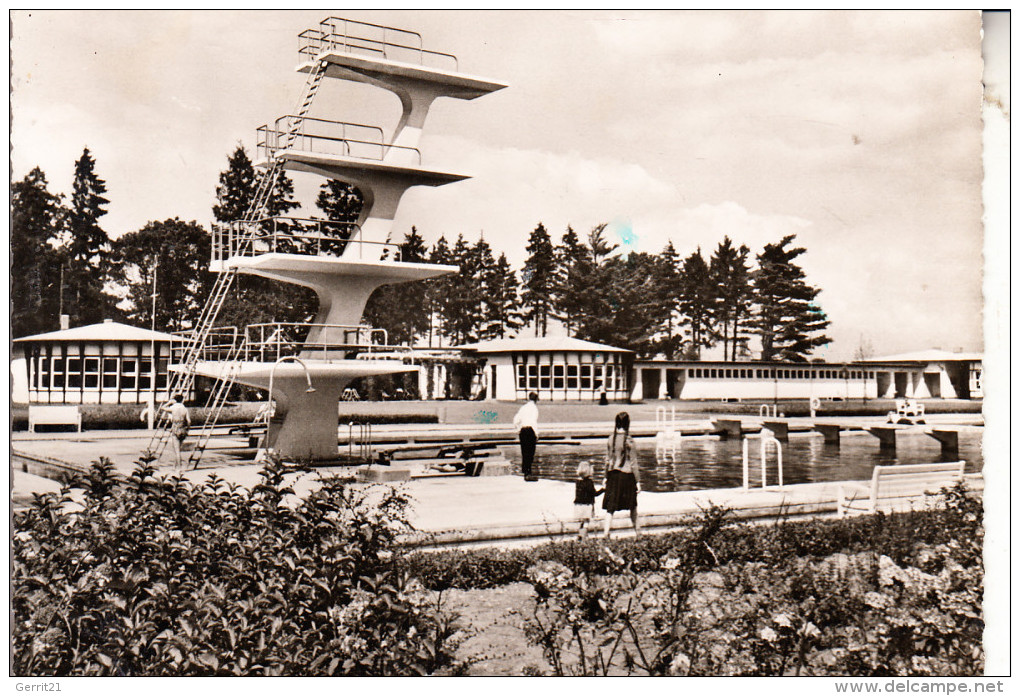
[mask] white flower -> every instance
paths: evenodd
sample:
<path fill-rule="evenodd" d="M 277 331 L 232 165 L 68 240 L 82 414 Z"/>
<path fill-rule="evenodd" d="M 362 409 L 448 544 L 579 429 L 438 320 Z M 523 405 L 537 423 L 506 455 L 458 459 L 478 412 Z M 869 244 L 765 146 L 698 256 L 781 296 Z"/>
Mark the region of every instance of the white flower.
<path fill-rule="evenodd" d="M 689 673 L 691 666 L 690 658 L 680 651 L 674 657 L 669 666 L 669 674 L 676 676 L 686 675 Z"/>
<path fill-rule="evenodd" d="M 662 565 L 663 569 L 668 570 L 672 570 L 677 568 L 680 564 L 680 559 L 676 558 L 668 558 L 663 561 Z"/>
<path fill-rule="evenodd" d="M 789 616 L 785 613 L 781 613 L 773 616 L 773 621 L 776 625 L 781 627 L 788 628 L 792 627 L 792 622 Z"/>
<path fill-rule="evenodd" d="M 759 635 L 762 639 L 767 641 L 772 642 L 778 639 L 778 635 L 772 628 L 766 627 L 761 630 Z"/>

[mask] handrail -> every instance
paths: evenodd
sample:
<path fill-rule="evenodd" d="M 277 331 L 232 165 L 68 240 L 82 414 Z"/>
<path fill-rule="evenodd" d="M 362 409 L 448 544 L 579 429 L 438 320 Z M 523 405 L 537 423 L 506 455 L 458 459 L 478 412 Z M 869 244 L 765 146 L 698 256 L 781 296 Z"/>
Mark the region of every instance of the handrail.
<path fill-rule="evenodd" d="M 285 143 L 287 148 L 308 152 L 316 152 L 315 142 L 342 143 L 343 148 L 337 148 L 340 152 L 328 152 L 323 153 L 376 161 L 384 161 L 391 151 L 405 151 L 414 154 L 418 165 L 422 163 L 421 151 L 417 148 L 395 145 L 384 142 L 382 129 L 374 126 L 288 114 L 277 118 L 272 125 L 264 124 L 257 128 L 256 148 L 258 157 L 272 157 L 282 147 L 281 140 Z M 319 123 L 340 127 L 340 137 L 324 134 L 309 132 L 306 128 L 306 123 Z M 379 135 L 377 140 L 369 140 L 346 136 L 348 127 L 370 130 Z M 357 146 L 361 145 L 379 149 L 379 156 L 355 154 L 352 145 Z"/>
<path fill-rule="evenodd" d="M 406 52 L 417 55 L 417 64 L 426 65 L 426 58 L 440 59 L 432 62 L 443 63 L 452 61 L 454 71 L 459 71 L 459 62 L 456 55 L 424 49 L 421 35 L 417 32 L 371 23 L 337 17 L 328 17 L 319 23 L 319 29 L 307 29 L 298 34 L 299 44 L 298 52 L 300 56 L 314 58 L 326 50 L 341 50 L 346 53 L 357 51 L 368 51 L 381 54 L 384 59 L 408 63 L 413 61 L 401 59 L 393 53 Z M 365 29 L 375 29 L 378 37 L 372 36 Z M 398 36 L 388 36 L 393 32 Z"/>
<path fill-rule="evenodd" d="M 392 242 L 380 242 L 362 239 L 362 230 L 359 224 L 319 219 L 276 216 L 255 221 L 237 221 L 229 223 L 213 223 L 212 231 L 211 258 L 213 262 L 222 262 L 234 257 L 252 257 L 267 253 L 284 253 L 320 256 L 343 256 L 349 245 L 357 245 L 357 258 L 364 258 L 364 245 L 383 246 L 385 256 L 390 255 L 392 260 L 398 262 L 402 259 L 400 245 Z M 261 234 L 252 234 L 250 229 L 256 226 L 268 230 Z M 338 234 L 334 235 L 323 233 L 323 229 L 334 229 Z M 306 230 L 311 225 L 317 227 L 315 231 Z"/>
<path fill-rule="evenodd" d="M 784 484 L 782 446 L 779 440 L 774 437 L 768 429 L 763 429 L 760 436 L 760 445 L 759 449 L 761 473 L 761 486 L 764 490 L 767 486 L 767 449 L 769 444 L 774 445 L 777 459 L 777 468 L 778 488 L 782 489 Z M 742 487 L 745 492 L 750 491 L 749 472 L 749 439 L 744 438 L 742 444 Z"/>
<path fill-rule="evenodd" d="M 199 348 L 200 358 L 211 361 L 241 360 L 247 362 L 271 362 L 285 356 L 296 355 L 326 361 L 369 358 L 406 360 L 413 350 L 410 346 L 389 345 L 387 330 L 366 325 L 310 324 L 295 322 L 268 322 L 248 325 L 242 333 L 235 327 L 218 327 L 211 329 L 205 343 Z M 328 335 L 324 340 L 308 339 L 313 329 Z M 180 354 L 180 348 L 174 348 L 172 342 L 172 355 Z M 182 343 L 194 340 L 185 334 Z"/>

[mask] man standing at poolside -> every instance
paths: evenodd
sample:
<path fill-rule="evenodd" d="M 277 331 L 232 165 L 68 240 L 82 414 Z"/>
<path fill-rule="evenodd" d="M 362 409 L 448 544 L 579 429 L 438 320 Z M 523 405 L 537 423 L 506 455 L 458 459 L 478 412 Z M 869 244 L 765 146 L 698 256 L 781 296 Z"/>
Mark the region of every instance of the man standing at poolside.
<path fill-rule="evenodd" d="M 539 414 L 537 405 L 538 397 L 537 393 L 531 392 L 526 403 L 520 408 L 513 420 L 514 426 L 518 429 L 522 460 L 522 471 L 525 481 L 537 481 L 537 476 L 532 476 L 532 467 L 537 441 L 537 426 Z"/>

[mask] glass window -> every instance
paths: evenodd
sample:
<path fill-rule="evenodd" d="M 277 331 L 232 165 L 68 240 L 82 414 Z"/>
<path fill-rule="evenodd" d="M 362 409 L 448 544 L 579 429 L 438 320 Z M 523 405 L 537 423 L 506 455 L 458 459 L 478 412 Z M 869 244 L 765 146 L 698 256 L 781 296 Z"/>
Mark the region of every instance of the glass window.
<path fill-rule="evenodd" d="M 159 358 L 157 361 L 156 385 L 158 389 L 164 389 L 167 385 L 169 370 L 169 360 L 166 358 Z"/>
<path fill-rule="evenodd" d="M 82 383 L 81 376 L 81 358 L 67 358 L 67 386 L 70 388 L 80 388 Z"/>
<path fill-rule="evenodd" d="M 151 379 L 152 363 L 151 358 L 144 358 L 139 361 L 139 375 L 138 388 L 144 390 L 151 389 L 152 385 Z"/>
<path fill-rule="evenodd" d="M 527 365 L 528 383 L 528 389 L 538 389 L 538 365 Z"/>
<path fill-rule="evenodd" d="M 121 359 L 121 366 L 120 388 L 123 390 L 130 390 L 135 389 L 137 380 L 137 361 L 134 359 Z"/>
<path fill-rule="evenodd" d="M 591 373 L 592 375 L 592 366 L 588 365 L 580 365 L 580 372 L 581 376 L 580 385 L 581 389 L 586 390 L 590 390 L 592 387 Z"/>
<path fill-rule="evenodd" d="M 551 365 L 539 365 L 539 375 L 538 388 L 543 389 L 549 389 L 551 384 L 550 374 L 551 375 Z"/>
<path fill-rule="evenodd" d="M 117 358 L 103 358 L 103 367 L 102 384 L 104 389 L 117 389 L 118 363 Z"/>
<path fill-rule="evenodd" d="M 557 364 L 553 366 L 553 381 L 552 385 L 554 389 L 564 389 L 564 380 L 565 366 L 561 364 Z"/>
<path fill-rule="evenodd" d="M 64 358 L 53 358 L 51 362 L 52 373 L 51 388 L 63 388 L 65 379 L 65 373 Z"/>
<path fill-rule="evenodd" d="M 90 357 L 84 359 L 84 384 L 85 388 L 98 388 L 99 382 L 100 360 L 98 357 Z"/>
<path fill-rule="evenodd" d="M 567 389 L 578 389 L 578 365 L 569 365 L 566 367 L 567 373 Z"/>
<path fill-rule="evenodd" d="M 48 358 L 40 357 L 38 360 L 35 378 L 35 387 L 38 389 L 47 389 L 49 385 L 48 362 L 49 362 Z"/>

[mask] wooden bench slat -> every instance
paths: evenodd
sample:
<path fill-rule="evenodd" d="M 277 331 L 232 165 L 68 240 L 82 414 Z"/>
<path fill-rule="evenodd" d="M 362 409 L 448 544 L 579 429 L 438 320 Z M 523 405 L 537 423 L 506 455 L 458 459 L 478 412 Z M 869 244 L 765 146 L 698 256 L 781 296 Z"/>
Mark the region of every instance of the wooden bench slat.
<path fill-rule="evenodd" d="M 893 503 L 909 501 L 920 498 L 929 493 L 936 493 L 945 486 L 963 478 L 965 461 L 907 465 L 875 466 L 869 487 L 858 483 L 841 483 L 838 489 L 837 512 L 842 517 L 850 510 L 864 510 L 875 512 L 879 506 L 886 507 Z"/>

